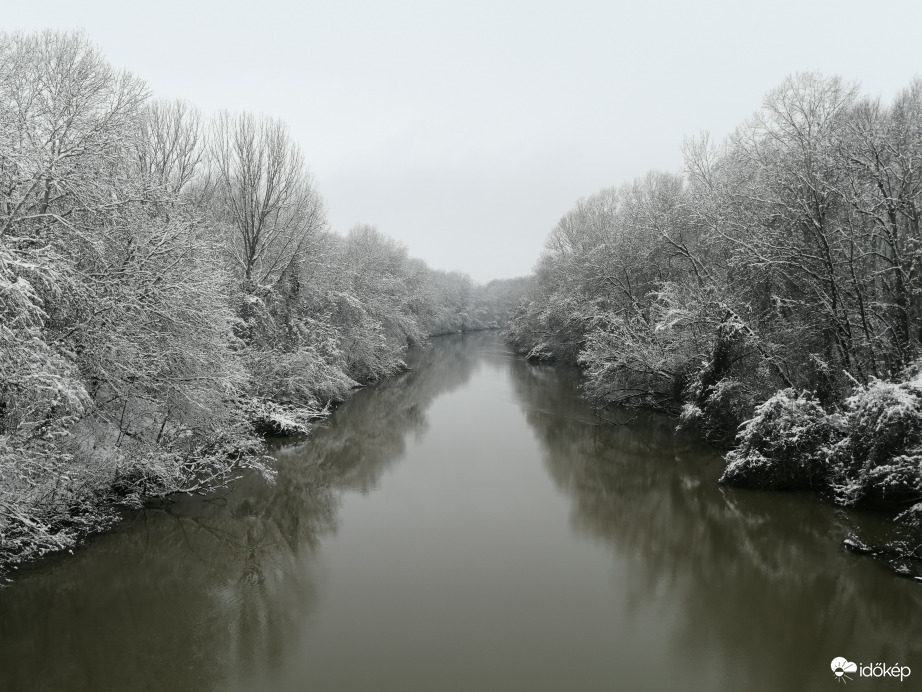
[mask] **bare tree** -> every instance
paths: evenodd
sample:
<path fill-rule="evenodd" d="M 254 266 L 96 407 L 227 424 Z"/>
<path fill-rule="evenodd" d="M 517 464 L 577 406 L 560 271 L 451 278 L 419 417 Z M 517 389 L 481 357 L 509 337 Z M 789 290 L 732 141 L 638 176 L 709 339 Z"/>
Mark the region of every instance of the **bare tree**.
<path fill-rule="evenodd" d="M 184 191 L 202 167 L 204 151 L 204 139 L 200 112 L 185 102 L 178 100 L 171 101 L 157 100 L 147 103 L 141 112 L 136 152 L 139 173 L 149 186 L 171 196 L 175 196 Z"/>
<path fill-rule="evenodd" d="M 300 147 L 291 140 L 287 126 L 280 121 L 245 113 L 234 115 L 224 112 L 213 122 L 211 154 L 213 183 L 219 216 L 227 224 L 229 253 L 249 286 L 273 285 L 291 264 L 310 237 L 326 227 L 325 206 L 306 167 Z"/>

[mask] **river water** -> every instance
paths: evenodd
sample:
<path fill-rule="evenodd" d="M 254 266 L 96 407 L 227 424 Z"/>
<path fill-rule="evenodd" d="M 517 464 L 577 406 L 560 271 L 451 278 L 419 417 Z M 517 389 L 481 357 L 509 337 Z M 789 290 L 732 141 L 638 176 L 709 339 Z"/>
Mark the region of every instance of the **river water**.
<path fill-rule="evenodd" d="M 357 393 L 307 442 L 277 446 L 278 482 L 271 486 L 254 476 L 211 498 L 190 498 L 132 513 L 111 532 L 96 537 L 72 556 L 56 556 L 20 572 L 14 585 L 0 591 L 0 691 L 119 690 L 340 691 L 829 690 L 836 681 L 829 662 L 839 655 L 857 663 L 900 663 L 918 671 L 905 682 L 854 677 L 855 689 L 910 688 L 922 674 L 922 586 L 893 576 L 873 561 L 841 551 L 840 542 L 855 524 L 873 525 L 877 518 L 833 509 L 810 495 L 759 493 L 717 487 L 722 466 L 719 454 L 690 435 L 674 433 L 674 420 L 642 414 L 626 425 L 608 425 L 579 398 L 575 371 L 528 364 L 507 352 L 496 333 L 436 338 L 431 349 L 411 355 L 412 372 Z M 622 423 L 634 414 L 612 413 Z"/>

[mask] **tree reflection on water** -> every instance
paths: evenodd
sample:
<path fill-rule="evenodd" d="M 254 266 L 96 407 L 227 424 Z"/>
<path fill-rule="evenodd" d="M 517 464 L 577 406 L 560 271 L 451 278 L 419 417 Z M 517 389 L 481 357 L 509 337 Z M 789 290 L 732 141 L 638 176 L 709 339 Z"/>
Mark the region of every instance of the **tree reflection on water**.
<path fill-rule="evenodd" d="M 333 423 L 299 444 L 281 443 L 272 450 L 278 461 L 278 481 L 269 486 L 256 474 L 241 479 L 232 489 L 205 498 L 181 496 L 169 503 L 130 513 L 114 531 L 97 537 L 73 555 L 55 556 L 22 572 L 12 586 L 0 592 L 0 690 L 60 690 L 227 689 L 228 680 L 242 680 L 288 656 L 298 640 L 324 582 L 311 560 L 322 538 L 337 530 L 337 515 L 343 491 L 368 492 L 375 488 L 383 472 L 404 454 L 406 438 L 426 431 L 426 411 L 437 397 L 467 382 L 479 359 L 468 338 L 434 339 L 432 349 L 410 355 L 412 371 L 357 393 L 336 412 Z"/>
<path fill-rule="evenodd" d="M 739 680 L 741 689 L 804 689 L 829 683 L 828 661 L 840 650 L 867 661 L 922 661 L 922 624 L 905 614 L 922 608 L 922 592 L 915 583 L 885 574 L 879 565 L 843 552 L 838 546 L 854 524 L 873 526 L 883 520 L 869 513 L 848 513 L 818 502 L 813 495 L 766 493 L 725 488 L 715 484 L 724 466 L 719 452 L 703 445 L 693 435 L 675 431 L 675 420 L 654 414 L 617 412 L 606 417 L 635 418 L 629 425 L 606 425 L 577 397 L 575 372 L 518 361 L 511 368 L 514 388 L 530 425 L 542 443 L 548 473 L 572 500 L 572 527 L 632 561 L 629 586 L 635 616 L 664 608 L 676 618 L 672 651 L 679 661 L 719 660 L 740 669 L 726 672 Z M 746 662 L 763 661 L 757 672 Z"/>

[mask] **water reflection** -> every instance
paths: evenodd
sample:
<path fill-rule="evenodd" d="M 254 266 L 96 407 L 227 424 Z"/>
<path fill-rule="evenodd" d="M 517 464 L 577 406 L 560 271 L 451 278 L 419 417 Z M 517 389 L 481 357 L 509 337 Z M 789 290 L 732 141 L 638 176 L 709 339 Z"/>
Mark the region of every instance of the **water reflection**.
<path fill-rule="evenodd" d="M 185 690 L 226 689 L 230 680 L 245 680 L 291 656 L 324 582 L 311 560 L 321 538 L 335 531 L 342 490 L 372 491 L 382 473 L 402 455 L 407 437 L 425 432 L 427 410 L 436 398 L 467 382 L 477 363 L 478 353 L 469 339 L 438 339 L 430 350 L 410 356 L 411 371 L 381 385 L 358 392 L 336 413 L 334 426 L 319 430 L 303 444 L 277 446 L 278 480 L 270 487 L 255 475 L 208 499 L 177 497 L 175 502 L 136 513 L 110 533 L 96 538 L 73 556 L 58 556 L 22 572 L 13 586 L 0 592 L 0 690 Z"/>
<path fill-rule="evenodd" d="M 730 690 L 827 689 L 832 683 L 831 658 L 908 664 L 922 676 L 922 634 L 912 614 L 922 605 L 922 589 L 837 546 L 852 524 L 872 525 L 875 517 L 833 510 L 808 496 L 718 488 L 720 456 L 689 435 L 675 435 L 673 420 L 641 415 L 629 425 L 603 426 L 578 395 L 574 372 L 528 364 L 507 354 L 492 333 L 436 340 L 433 349 L 413 355 L 410 373 L 358 393 L 306 442 L 278 446 L 278 482 L 270 487 L 254 476 L 209 499 L 180 497 L 175 503 L 145 510 L 76 553 L 34 566 L 0 594 L 0 690 L 251 690 L 312 689 L 489 690 Z"/>
<path fill-rule="evenodd" d="M 688 435 L 674 433 L 674 421 L 648 413 L 626 426 L 603 426 L 574 394 L 575 373 L 519 362 L 511 368 L 514 387 L 530 425 L 541 440 L 549 474 L 572 500 L 571 526 L 631 561 L 626 595 L 635 618 L 662 617 L 650 614 L 668 612 L 675 621 L 666 657 L 685 662 L 685 689 L 820 689 L 832 682 L 827 662 L 837 655 L 853 656 L 849 660 L 915 663 L 922 675 L 922 628 L 917 618 L 906 616 L 922 607 L 922 589 L 911 582 L 891 576 L 878 565 L 843 552 L 838 546 L 854 524 L 878 524 L 882 519 L 870 514 L 847 513 L 821 504 L 811 495 L 748 492 L 718 487 L 721 457 Z"/>

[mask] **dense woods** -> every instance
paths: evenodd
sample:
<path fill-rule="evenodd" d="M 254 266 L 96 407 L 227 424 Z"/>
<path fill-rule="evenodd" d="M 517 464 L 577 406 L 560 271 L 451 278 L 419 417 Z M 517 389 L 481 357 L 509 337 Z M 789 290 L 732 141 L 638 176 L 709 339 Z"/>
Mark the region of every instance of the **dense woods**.
<path fill-rule="evenodd" d="M 82 33 L 0 34 L 0 565 L 73 545 L 82 536 L 115 520 L 114 505 L 137 504 L 152 496 L 215 487 L 246 465 L 272 476 L 258 434 L 300 432 L 357 386 L 401 371 L 406 348 L 424 344 L 429 334 L 497 326 L 520 280 L 476 286 L 467 275 L 432 270 L 374 227 L 358 225 L 343 238 L 327 226 L 324 203 L 306 165 L 306 157 L 281 121 L 244 113 L 222 113 L 207 122 L 191 104 L 154 100 L 142 80 L 112 67 Z"/>
<path fill-rule="evenodd" d="M 916 79 L 888 105 L 862 96 L 854 84 L 816 74 L 797 74 L 766 95 L 762 108 L 720 144 L 704 136 L 685 142 L 683 173 L 652 172 L 631 184 L 603 190 L 577 202 L 550 233 L 527 302 L 511 321 L 508 340 L 532 359 L 579 363 L 585 370 L 585 393 L 598 403 L 650 407 L 672 411 L 717 443 L 735 446 L 724 481 L 755 487 L 817 488 L 846 504 L 883 499 L 904 508 L 922 498 L 922 384 L 918 376 L 922 325 L 922 230 L 922 80 Z M 918 504 L 905 517 L 920 513 Z"/>

